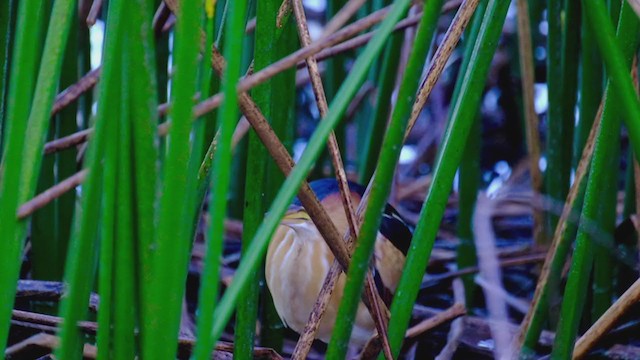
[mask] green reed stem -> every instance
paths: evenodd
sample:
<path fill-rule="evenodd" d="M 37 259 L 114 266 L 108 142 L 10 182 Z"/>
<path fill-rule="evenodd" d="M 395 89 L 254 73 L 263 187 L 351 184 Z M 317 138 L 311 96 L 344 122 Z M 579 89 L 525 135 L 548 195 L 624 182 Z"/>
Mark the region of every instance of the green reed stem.
<path fill-rule="evenodd" d="M 427 194 L 413 238 L 412 246 L 408 254 L 402 277 L 395 294 L 391 309 L 392 314 L 389 326 L 390 340 L 394 354 L 398 354 L 419 288 L 448 199 L 454 177 L 462 156 L 460 149 L 464 147 L 477 112 L 478 106 L 483 90 L 491 61 L 496 49 L 510 1 L 489 0 L 478 37 L 473 47 L 473 54 L 461 90 L 461 94 L 454 105 L 454 109 L 451 117 L 452 121 L 444 138 L 435 163 L 432 183 Z"/>
<path fill-rule="evenodd" d="M 585 1 L 582 3 L 585 10 L 585 20 L 589 25 L 604 61 L 609 78 L 620 102 L 624 122 L 628 129 L 631 144 L 636 158 L 640 158 L 640 104 L 630 76 L 622 50 L 615 38 L 616 38 L 613 26 L 608 18 L 605 6 L 598 1 Z"/>
<path fill-rule="evenodd" d="M 250 131 L 248 135 L 247 153 L 245 174 L 251 174 L 251 181 L 245 181 L 244 188 L 244 200 L 242 246 L 243 257 L 249 247 L 268 207 L 268 203 L 265 195 L 267 178 L 266 172 L 270 156 L 263 149 L 263 145 L 254 131 Z M 234 349 L 234 356 L 240 359 L 252 359 L 255 333 L 258 312 L 259 278 L 257 270 L 251 275 L 251 279 L 243 291 L 241 296 L 244 300 L 239 303 L 236 317 L 235 332 L 237 338 Z M 256 24 L 254 44 L 255 51 L 254 66 L 256 70 L 262 69 L 276 60 L 274 48 L 276 43 L 276 16 L 278 9 L 282 3 L 277 0 L 258 1 L 256 5 Z M 272 101 L 274 89 L 273 79 L 252 90 L 252 96 L 267 119 L 272 120 Z"/>
<path fill-rule="evenodd" d="M 128 47 L 128 64 L 129 70 L 131 104 L 136 104 L 129 109 L 130 123 L 132 174 L 132 198 L 134 198 L 133 210 L 136 221 L 135 230 L 137 265 L 138 269 L 137 278 L 137 298 L 142 305 L 147 303 L 152 264 L 151 257 L 155 233 L 155 203 L 159 180 L 159 173 L 157 163 L 159 153 L 156 141 L 156 128 L 158 124 L 157 105 L 162 86 L 157 83 L 156 57 L 155 40 L 151 24 L 153 7 L 149 0 L 136 0 L 135 6 L 130 19 L 129 35 L 131 39 L 139 39 L 135 45 Z M 142 319 L 148 318 L 147 306 L 139 306 Z M 140 336 L 144 339 L 146 322 L 141 320 L 140 325 L 142 329 Z"/>
<path fill-rule="evenodd" d="M 296 135 L 296 92 L 291 90 L 296 86 L 296 70 L 291 68 L 274 77 L 272 81 L 275 96 L 271 96 L 270 124 L 285 147 L 292 153 L 293 142 Z M 281 349 L 283 345 L 284 327 L 280 318 L 275 309 L 271 296 L 265 286 L 263 293 L 263 303 L 261 324 L 263 328 L 261 335 L 261 345 L 277 349 Z M 277 41 L 274 48 L 274 57 L 273 61 L 282 58 L 299 49 L 299 42 L 294 17 L 289 17 L 281 29 L 276 28 Z M 265 191 L 266 204 L 271 204 L 283 183 L 285 178 L 282 172 L 273 162 L 269 161 L 266 168 L 267 180 L 267 187 Z M 265 212 L 269 207 L 264 207 Z M 250 173 L 248 167 L 246 173 Z"/>
<path fill-rule="evenodd" d="M 375 169 L 380 151 L 380 145 L 383 139 L 389 118 L 391 107 L 392 94 L 395 87 L 400 57 L 398 55 L 401 51 L 404 38 L 404 33 L 399 32 L 392 35 L 385 49 L 379 74 L 380 76 L 376 99 L 376 106 L 372 113 L 374 119 L 365 119 L 370 123 L 368 126 L 368 132 L 364 138 L 364 147 L 360 162 L 359 181 L 363 184 L 368 183 Z"/>
<path fill-rule="evenodd" d="M 217 339 L 212 336 L 211 330 L 214 319 L 213 315 L 217 301 L 218 293 L 219 272 L 224 236 L 224 222 L 226 215 L 227 195 L 230 179 L 231 157 L 231 140 L 239 114 L 236 86 L 241 74 L 242 40 L 244 29 L 247 0 L 238 0 L 230 3 L 229 12 L 230 16 L 227 23 L 224 54 L 228 62 L 222 78 L 222 87 L 225 99 L 221 106 L 218 118 L 220 133 L 213 163 L 211 194 L 209 205 L 209 212 L 211 216 L 211 227 L 209 241 L 202 278 L 199 299 L 198 333 L 199 337 L 194 354 L 194 358 L 202 360 L 211 358 L 211 352 Z"/>
<path fill-rule="evenodd" d="M 61 345 L 56 351 L 56 357 L 63 359 L 80 358 L 82 349 L 81 334 L 75 324 L 87 314 L 87 305 L 94 278 L 96 255 L 96 232 L 101 214 L 101 199 L 103 195 L 103 181 L 111 181 L 103 175 L 106 170 L 102 165 L 106 152 L 108 141 L 113 135 L 110 125 L 111 109 L 119 109 L 121 85 L 121 74 L 122 60 L 121 56 L 122 38 L 125 29 L 124 14 L 124 1 L 115 0 L 110 3 L 107 21 L 102 74 L 99 84 L 98 110 L 94 131 L 85 162 L 85 168 L 90 169 L 84 183 L 80 207 L 82 211 L 77 212 L 65 270 L 65 280 L 68 284 L 68 295 L 63 299 L 60 314 L 65 319 L 60 333 Z"/>
<path fill-rule="evenodd" d="M 105 129 L 107 139 L 113 139 L 107 143 L 104 153 L 103 172 L 103 188 L 100 213 L 100 242 L 98 276 L 98 289 L 101 301 L 98 313 L 98 322 L 99 330 L 97 335 L 98 359 L 104 359 L 113 358 L 112 340 L 112 331 L 111 327 L 113 323 L 114 301 L 114 253 L 116 238 L 116 202 L 118 162 L 118 149 L 119 141 L 115 141 L 118 137 L 119 120 L 109 121 Z M 110 116 L 116 115 L 119 111 L 110 112 Z M 120 75 L 119 77 L 113 81 L 121 81 Z M 114 108 L 121 111 L 121 106 Z"/>
<path fill-rule="evenodd" d="M 130 101 L 131 95 L 127 86 L 123 86 L 121 93 L 119 121 L 114 121 L 117 130 L 118 148 L 116 161 L 118 162 L 116 196 L 116 238 L 114 250 L 114 262 L 112 266 L 114 283 L 113 315 L 113 353 L 115 359 L 134 359 L 136 354 L 135 329 L 137 311 L 135 296 L 136 284 L 134 254 L 134 233 L 132 191 L 132 160 L 130 155 L 131 141 L 130 109 L 135 106 Z M 123 58 L 122 77 L 124 83 L 130 77 L 129 60 L 130 38 L 125 38 L 124 50 L 122 54 Z"/>
<path fill-rule="evenodd" d="M 563 65 L 563 28 L 562 24 L 563 0 L 547 0 L 547 21 L 548 25 L 547 46 L 547 76 L 548 98 L 547 125 L 547 142 L 546 151 L 547 165 L 545 173 L 545 181 L 546 193 L 552 202 L 561 202 L 566 196 L 569 186 L 571 163 L 571 149 L 569 141 L 571 138 L 573 123 L 565 118 L 563 92 L 563 86 L 566 82 Z M 545 240 L 550 239 L 558 221 L 558 215 L 551 211 L 546 212 Z"/>
<path fill-rule="evenodd" d="M 187 1 L 180 3 L 177 19 L 174 51 L 175 67 L 172 83 L 172 106 L 170 114 L 171 122 L 163 171 L 162 196 L 159 204 L 155 248 L 151 261 L 152 278 L 150 280 L 147 302 L 148 314 L 146 321 L 146 334 L 143 338 L 143 354 L 145 358 L 154 359 L 174 357 L 176 352 L 182 302 L 185 286 L 191 241 L 191 233 L 192 223 L 186 215 L 191 210 L 186 207 L 192 202 L 184 200 L 184 196 L 189 193 L 190 180 L 196 181 L 189 176 L 190 139 L 193 117 L 192 109 L 197 80 L 197 58 L 199 53 L 201 14 L 201 1 Z"/>
<path fill-rule="evenodd" d="M 26 230 L 26 221 L 18 220 L 16 214 L 19 205 L 31 197 L 35 191 L 42 158 L 41 154 L 47 134 L 50 121 L 49 116 L 60 76 L 62 62 L 75 2 L 71 0 L 61 0 L 54 3 L 37 80 L 35 81 L 35 69 L 40 49 L 37 33 L 30 24 L 34 21 L 43 21 L 43 4 L 20 3 L 16 37 L 16 47 L 13 60 L 7 117 L 12 120 L 7 125 L 7 139 L 5 152 L 0 167 L 6 176 L 0 176 L 0 218 L 5 219 L 0 230 L 3 235 L 3 240 L 0 244 L 0 289 L 3 289 L 0 301 L 0 348 L 4 353 L 10 323 L 9 319 L 13 305 L 20 264 L 20 257 Z"/>
<path fill-rule="evenodd" d="M 457 268 L 463 268 L 477 265 L 477 258 L 472 223 L 480 180 L 479 152 L 481 139 L 481 118 L 478 112 L 464 151 L 459 170 L 459 196 L 460 200 L 458 217 L 456 229 L 459 240 L 457 252 Z M 467 71 L 473 52 L 473 44 L 476 42 L 484 14 L 486 9 L 487 1 L 481 1 L 478 5 L 470 25 L 466 31 L 466 36 L 463 41 L 464 49 L 464 56 L 460 67 L 459 74 L 463 74 Z M 465 301 L 467 308 L 472 307 L 476 286 L 472 275 L 462 276 L 465 292 Z M 464 77 L 459 75 L 457 79 L 452 98 L 453 103 L 459 98 Z M 451 113 L 447 123 L 451 123 Z"/>
<path fill-rule="evenodd" d="M 545 323 L 550 316 L 558 317 L 558 311 L 555 306 L 550 308 L 550 304 L 556 304 L 560 302 L 560 286 L 563 269 L 577 230 L 577 226 L 575 221 L 567 221 L 561 235 L 555 256 L 551 261 L 548 281 L 543 288 L 538 302 L 534 304 L 532 319 L 526 331 L 522 349 L 522 354 L 521 358 L 528 358 L 532 356 Z M 577 195 L 571 207 L 570 214 L 579 214 L 583 205 L 583 200 L 587 182 L 588 174 L 585 174 L 578 186 Z"/>
<path fill-rule="evenodd" d="M 581 42 L 581 8 L 578 1 L 564 0 L 564 10 L 562 26 L 562 52 L 561 56 L 562 86 L 562 97 L 560 101 L 563 121 L 565 127 L 567 139 L 563 141 L 564 151 L 567 151 L 563 155 L 572 158 L 571 162 L 563 164 L 569 169 L 575 158 L 580 156 L 582 148 L 575 154 L 572 139 L 575 135 L 575 109 L 577 97 L 578 83 L 578 74 L 580 73 L 579 60 L 581 53 L 580 47 L 583 46 L 586 41 Z M 594 115 L 598 105 L 600 97 L 594 100 L 593 106 L 595 106 Z M 591 128 L 588 124 L 586 134 L 581 134 L 586 136 Z M 593 89 L 593 92 L 598 93 L 598 89 L 601 85 Z M 588 61 L 597 61 L 597 57 Z M 573 165 L 577 166 L 577 159 Z M 589 120 L 594 120 L 592 115 Z M 553 227 L 549 230 L 553 233 Z M 597 71 L 594 75 L 598 75 Z M 568 192 L 568 184 L 566 192 Z M 586 50 L 589 50 L 588 45 Z"/>
<path fill-rule="evenodd" d="M 37 279 L 60 281 L 63 277 L 65 261 L 71 229 L 76 197 L 74 191 L 70 191 L 56 199 L 33 215 L 31 225 L 31 234 L 33 277 Z M 37 189 L 37 193 L 44 191 L 60 181 L 73 175 L 76 171 L 76 162 L 77 150 L 73 148 L 46 156 L 43 160 Z M 72 16 L 69 37 L 64 54 L 64 58 L 59 88 L 63 89 L 75 83 L 78 78 L 78 24 L 77 17 Z M 53 118 L 48 138 L 60 138 L 77 131 L 77 103 L 74 102 L 65 107 Z"/>
<path fill-rule="evenodd" d="M 606 195 L 611 195 L 611 191 L 602 191 L 607 188 L 606 180 L 611 180 L 606 173 L 611 167 L 607 168 L 607 164 L 616 153 L 615 147 L 619 147 L 620 119 L 617 112 L 619 107 L 618 103 L 621 99 L 617 96 L 621 91 L 614 86 L 614 73 L 610 72 L 611 79 L 605 91 L 606 97 L 598 141 L 596 142 L 581 218 L 572 263 L 564 293 L 560 319 L 557 330 L 552 355 L 552 359 L 567 359 L 571 357 L 573 346 L 581 317 L 593 259 L 593 235 L 589 234 L 585 226 L 592 222 L 602 225 L 602 214 L 600 208 L 607 202 Z M 632 57 L 638 45 L 638 36 L 626 36 L 630 34 L 638 34 L 639 21 L 629 6 L 626 2 L 621 9 L 617 39 L 611 39 L 619 53 L 625 57 L 621 60 L 625 61 L 627 74 Z M 601 284 L 603 274 L 596 274 L 596 284 Z M 588 12 L 588 20 L 593 21 L 592 13 Z M 597 308 L 603 308 L 603 304 L 597 304 Z M 602 14 L 608 23 L 606 14 Z M 585 9 L 590 10 L 585 3 Z M 609 212 L 613 209 L 604 209 Z"/>
<path fill-rule="evenodd" d="M 12 39 L 15 32 L 15 24 L 17 1 L 14 0 L 0 2 L 0 159 L 3 153 L 5 119 L 8 88 L 9 72 L 11 55 Z"/>
<path fill-rule="evenodd" d="M 594 41 L 583 41 L 581 44 L 581 49 L 580 86 L 579 122 L 576 127 L 574 137 L 574 156 L 573 165 L 577 166 L 589 133 L 596 115 L 603 91 L 603 67 L 602 60 L 599 54 L 597 46 Z M 585 20 L 581 23 L 582 39 L 593 39 L 590 27 Z M 583 18 L 585 18 L 584 9 L 581 9 Z"/>

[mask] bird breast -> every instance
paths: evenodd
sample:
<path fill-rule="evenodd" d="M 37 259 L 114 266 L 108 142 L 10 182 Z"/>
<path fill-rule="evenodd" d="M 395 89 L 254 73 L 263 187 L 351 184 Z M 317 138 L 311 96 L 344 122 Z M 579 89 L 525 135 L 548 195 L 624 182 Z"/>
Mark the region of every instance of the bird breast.
<path fill-rule="evenodd" d="M 325 278 L 334 259 L 333 255 L 313 223 L 309 221 L 293 225 L 280 225 L 272 239 L 268 249 L 265 270 L 266 281 L 272 295 L 276 309 L 284 324 L 297 332 L 302 333 L 324 282 Z M 343 273 L 338 279 L 337 284 L 318 329 L 317 338 L 325 342 L 329 341 L 344 288 L 345 276 Z M 374 323 L 364 305 L 360 302 L 352 337 L 354 343 L 364 344 L 373 333 Z"/>

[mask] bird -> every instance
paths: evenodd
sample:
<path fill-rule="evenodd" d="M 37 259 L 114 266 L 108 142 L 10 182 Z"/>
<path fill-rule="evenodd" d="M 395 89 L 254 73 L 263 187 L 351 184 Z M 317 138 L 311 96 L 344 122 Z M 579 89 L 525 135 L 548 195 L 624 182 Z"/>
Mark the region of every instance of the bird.
<path fill-rule="evenodd" d="M 292 203 L 277 228 L 269 244 L 265 264 L 265 280 L 274 302 L 275 308 L 284 325 L 300 334 L 304 329 L 330 267 L 334 260 L 334 256 L 307 212 L 296 197 Z M 412 238 L 412 229 L 392 206 L 387 203 L 381 222 L 375 245 L 372 267 L 376 288 L 385 302 L 389 305 L 402 273 L 406 255 Z M 310 182 L 310 186 L 333 221 L 340 233 L 344 234 L 349 228 L 337 181 L 333 179 L 321 179 Z M 315 337 L 325 343 L 329 342 L 343 292 L 346 277 L 343 272 L 339 278 Z M 361 301 L 358 307 L 356 318 L 350 341 L 354 346 L 363 346 L 374 333 L 375 324 L 368 310 Z M 365 187 L 353 182 L 349 182 L 349 190 L 354 206 L 358 205 L 365 191 Z"/>

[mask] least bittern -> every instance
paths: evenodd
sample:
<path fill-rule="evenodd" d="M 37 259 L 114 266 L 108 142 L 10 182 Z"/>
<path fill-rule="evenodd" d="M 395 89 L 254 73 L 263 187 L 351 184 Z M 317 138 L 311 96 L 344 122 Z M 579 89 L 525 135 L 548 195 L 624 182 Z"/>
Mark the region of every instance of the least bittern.
<path fill-rule="evenodd" d="M 286 213 L 274 235 L 269 246 L 266 261 L 266 281 L 273 298 L 276 309 L 284 324 L 300 334 L 303 330 L 335 257 L 297 198 Z M 376 240 L 372 267 L 377 289 L 385 300 L 389 301 L 399 281 L 412 235 L 411 230 L 391 205 L 387 204 Z M 310 183 L 311 187 L 334 222 L 340 233 L 344 234 L 349 228 L 336 179 L 322 179 Z M 339 278 L 325 313 L 320 323 L 316 337 L 324 342 L 329 342 L 342 295 L 346 277 L 343 273 Z M 375 325 L 369 312 L 361 301 L 358 309 L 351 340 L 355 345 L 363 345 L 374 333 Z M 366 188 L 354 183 L 348 183 L 354 206 L 358 205 Z"/>

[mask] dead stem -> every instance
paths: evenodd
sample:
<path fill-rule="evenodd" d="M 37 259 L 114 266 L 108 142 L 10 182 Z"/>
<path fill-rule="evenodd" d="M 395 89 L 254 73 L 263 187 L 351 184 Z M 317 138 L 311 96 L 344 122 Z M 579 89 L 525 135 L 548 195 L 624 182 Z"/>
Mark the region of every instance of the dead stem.
<path fill-rule="evenodd" d="M 462 276 L 477 273 L 480 269 L 476 266 L 469 267 L 458 270 L 454 270 L 446 273 L 440 274 L 428 278 L 423 283 L 422 289 L 430 286 L 434 286 L 445 280 L 455 279 Z M 510 259 L 506 259 L 499 261 L 499 266 L 503 268 L 541 262 L 545 259 L 547 253 L 537 253 L 533 254 L 520 256 Z"/>
<path fill-rule="evenodd" d="M 407 138 L 426 102 L 437 81 L 440 77 L 445 66 L 448 60 L 456 46 L 463 32 L 470 20 L 480 0 L 465 0 L 460 7 L 446 33 L 442 42 L 434 55 L 429 67 L 426 77 L 421 86 L 412 109 L 405 134 L 405 139 Z"/>
<path fill-rule="evenodd" d="M 451 325 L 447 338 L 447 343 L 434 360 L 448 360 L 452 359 L 459 345 L 461 336 L 463 335 L 465 318 L 461 317 L 454 320 Z M 452 285 L 454 297 L 454 301 L 462 304 L 465 303 L 465 293 L 464 284 L 460 278 L 454 280 Z M 466 304 L 467 308 L 472 304 Z"/>
<path fill-rule="evenodd" d="M 23 219 L 34 213 L 37 210 L 45 206 L 54 199 L 73 189 L 85 180 L 88 171 L 87 169 L 84 169 L 49 188 L 21 206 L 18 211 L 18 218 Z"/>
<path fill-rule="evenodd" d="M 75 101 L 85 92 L 93 88 L 97 84 L 101 71 L 101 66 L 95 69 L 90 71 L 78 80 L 78 81 L 61 92 L 56 97 L 51 112 L 51 116 L 53 116 L 70 104 Z"/>
<path fill-rule="evenodd" d="M 102 8 L 103 0 L 93 0 L 93 2 L 90 9 L 86 19 L 86 23 L 89 27 L 93 26 L 96 22 L 98 16 Z"/>
<path fill-rule="evenodd" d="M 504 297 L 499 294 L 503 292 L 502 277 L 502 273 L 499 266 L 497 253 L 495 245 L 495 235 L 492 224 L 493 211 L 496 205 L 496 200 L 489 198 L 481 192 L 478 197 L 475 212 L 473 218 L 473 225 L 478 259 L 479 275 L 483 279 L 480 283 L 484 293 L 490 321 L 490 327 L 492 336 L 495 342 L 493 352 L 496 359 L 504 359 L 510 344 L 510 338 L 508 333 L 505 328 L 496 324 L 508 322 L 507 304 Z"/>
<path fill-rule="evenodd" d="M 330 21 L 325 24 L 321 39 L 330 35 L 337 31 L 344 26 L 353 15 L 365 4 L 366 0 L 349 0 L 331 19 Z"/>
<path fill-rule="evenodd" d="M 87 138 L 93 133 L 93 128 L 88 129 L 82 130 L 71 134 L 67 136 L 57 139 L 45 143 L 43 152 L 46 156 L 46 154 L 50 154 L 72 147 L 80 144 L 86 142 Z"/>
<path fill-rule="evenodd" d="M 424 320 L 415 325 L 408 329 L 405 335 L 405 338 L 414 338 L 424 333 L 429 331 L 442 324 L 452 320 L 456 318 L 465 314 L 466 312 L 465 306 L 461 303 L 456 303 L 446 310 L 433 317 Z"/>
<path fill-rule="evenodd" d="M 322 61 L 339 54 L 359 47 L 364 45 L 372 38 L 376 31 L 374 30 L 339 43 L 323 50 L 317 53 L 315 57 L 317 61 Z M 409 16 L 396 24 L 393 31 L 400 31 L 417 25 L 422 17 L 422 12 L 418 12 L 417 14 Z M 459 7 L 462 2 L 461 0 L 448 0 L 443 6 L 441 13 L 446 13 Z M 300 68 L 305 66 L 304 62 L 299 62 L 297 66 Z"/>
<path fill-rule="evenodd" d="M 7 348 L 4 355 L 7 359 L 14 358 L 23 358 L 30 355 L 25 355 L 33 348 L 43 348 L 52 351 L 59 346 L 60 340 L 58 336 L 45 333 L 37 333 Z M 97 348 L 93 345 L 86 343 L 83 346 L 82 357 L 88 359 L 95 359 L 97 356 Z M 52 358 L 46 356 L 42 358 Z"/>
<path fill-rule="evenodd" d="M 466 309 L 462 303 L 455 303 L 453 306 L 421 321 L 407 330 L 405 334 L 405 340 L 413 339 L 445 323 L 464 315 L 466 313 Z M 361 359 L 375 359 L 380 349 L 380 341 L 379 334 L 376 334 L 369 340 L 363 349 L 359 357 Z"/>
<path fill-rule="evenodd" d="M 172 14 L 171 10 L 166 6 L 165 2 L 161 2 L 158 7 L 154 15 L 152 22 L 152 27 L 156 36 L 159 36 L 164 30 L 165 25 Z"/>
<path fill-rule="evenodd" d="M 80 95 L 94 87 L 99 79 L 101 68 L 98 67 L 85 75 L 75 84 L 66 89 L 57 96 L 53 106 L 52 115 L 56 114 L 68 105 L 77 99 Z M 340 43 L 334 46 L 326 48 L 317 54 L 316 59 L 320 61 L 363 45 L 367 43 L 375 32 L 370 32 Z M 75 133 L 62 138 L 57 139 L 50 142 L 45 145 L 45 150 L 49 146 L 49 153 L 57 151 L 73 146 L 77 145 L 82 142 L 86 141 L 86 134 Z M 194 113 L 197 118 L 219 107 L 223 99 L 222 93 L 218 93 L 208 98 L 197 104 L 194 108 Z M 278 70 L 268 72 L 268 77 L 261 79 L 261 82 L 255 82 L 245 83 L 244 91 L 247 91 L 274 76 L 294 65 L 288 60 L 289 67 L 284 67 L 280 66 Z M 416 25 L 422 15 L 420 14 L 413 17 L 400 21 L 396 27 L 396 30 L 401 30 L 407 27 Z M 160 116 L 168 114 L 169 104 L 165 103 L 158 106 L 158 112 Z M 295 59 L 296 66 L 304 66 L 304 57 L 297 56 Z M 382 20 L 383 17 L 381 17 L 371 24 L 372 25 Z M 279 63 L 277 62 L 262 70 L 263 71 Z M 288 58 L 296 53 L 280 60 L 280 62 Z M 448 2 L 455 5 L 456 1 L 452 1 Z M 160 132 L 161 135 L 166 134 L 166 132 Z M 242 79 L 239 85 L 242 85 Z"/>
<path fill-rule="evenodd" d="M 357 238 L 357 230 L 354 215 L 354 210 L 344 167 L 335 133 L 332 131 L 330 134 L 328 144 L 331 157 L 336 174 L 341 195 L 351 234 L 355 238 Z M 317 62 L 313 56 L 305 58 L 309 72 L 313 90 L 316 100 L 321 119 L 326 117 L 328 110 L 328 106 L 324 89 L 319 71 Z M 292 0 L 293 8 L 299 35 L 302 46 L 306 47 L 310 45 L 311 41 L 306 18 L 301 0 Z"/>
<path fill-rule="evenodd" d="M 629 309 L 640 301 L 640 279 L 639 279 L 628 289 L 623 294 L 577 341 L 574 348 L 573 359 L 580 359 L 584 357 L 594 345 L 598 342 L 601 337 L 611 330 L 620 317 L 628 311 Z"/>
<path fill-rule="evenodd" d="M 342 272 L 342 269 L 337 260 L 334 260 L 331 267 L 326 276 L 322 287 L 319 293 L 315 304 L 311 312 L 307 323 L 297 342 L 291 357 L 293 359 L 304 359 L 309 352 L 310 349 L 315 338 L 315 335 L 319 327 L 320 322 L 335 288 L 335 285 L 339 276 Z"/>
<path fill-rule="evenodd" d="M 281 29 L 284 25 L 285 19 L 286 18 L 291 14 L 292 10 L 292 6 L 291 1 L 293 0 L 283 0 L 283 1 L 278 11 L 276 19 L 276 26 Z"/>
<path fill-rule="evenodd" d="M 12 310 L 12 321 L 20 324 L 24 326 L 47 331 L 56 331 L 63 321 L 60 317 L 18 310 Z M 58 347 L 59 342 L 58 336 L 44 333 L 40 333 L 33 336 L 11 346 L 6 349 L 5 355 L 18 357 L 23 351 L 27 351 L 29 347 L 38 346 L 52 350 Z M 254 347 L 254 351 L 253 355 L 257 358 L 262 358 L 278 360 L 283 358 L 272 349 L 261 347 Z M 213 359 L 229 359 L 228 355 L 217 356 L 217 352 L 232 354 L 234 347 L 232 343 L 220 341 L 216 345 Z M 77 325 L 80 330 L 87 334 L 94 335 L 98 332 L 98 323 L 89 321 L 79 321 Z M 178 340 L 179 346 L 179 351 L 190 353 L 196 341 L 193 338 L 185 336 L 181 336 Z M 96 347 L 90 344 L 84 344 L 84 357 L 90 359 L 96 359 Z"/>

